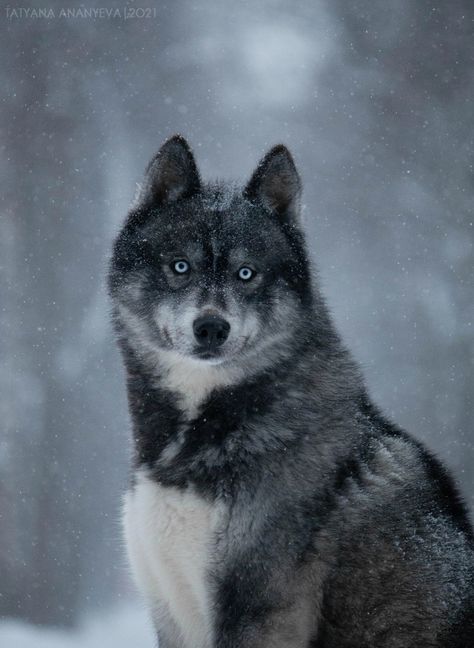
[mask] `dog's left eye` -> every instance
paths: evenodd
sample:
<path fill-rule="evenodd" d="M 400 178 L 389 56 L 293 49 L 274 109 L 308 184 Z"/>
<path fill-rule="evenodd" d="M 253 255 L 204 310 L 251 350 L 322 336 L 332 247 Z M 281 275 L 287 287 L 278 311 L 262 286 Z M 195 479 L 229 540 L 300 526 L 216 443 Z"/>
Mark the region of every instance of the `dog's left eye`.
<path fill-rule="evenodd" d="M 255 274 L 255 272 L 250 268 L 246 266 L 244 266 L 239 269 L 238 274 L 239 279 L 243 281 L 248 281 L 252 279 Z"/>
<path fill-rule="evenodd" d="M 172 268 L 175 273 L 178 274 L 182 275 L 188 273 L 190 270 L 190 264 L 185 260 L 177 260 L 172 264 Z"/>

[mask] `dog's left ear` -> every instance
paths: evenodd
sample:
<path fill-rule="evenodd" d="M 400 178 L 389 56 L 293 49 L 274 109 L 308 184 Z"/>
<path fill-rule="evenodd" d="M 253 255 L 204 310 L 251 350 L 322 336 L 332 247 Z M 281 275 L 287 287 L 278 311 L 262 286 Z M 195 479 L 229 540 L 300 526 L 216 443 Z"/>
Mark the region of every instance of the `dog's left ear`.
<path fill-rule="evenodd" d="M 300 209 L 301 181 L 292 157 L 288 149 L 283 145 L 277 145 L 271 149 L 259 163 L 244 191 L 244 196 L 252 202 L 261 204 L 268 209 L 283 218 L 294 221 L 298 218 Z"/>

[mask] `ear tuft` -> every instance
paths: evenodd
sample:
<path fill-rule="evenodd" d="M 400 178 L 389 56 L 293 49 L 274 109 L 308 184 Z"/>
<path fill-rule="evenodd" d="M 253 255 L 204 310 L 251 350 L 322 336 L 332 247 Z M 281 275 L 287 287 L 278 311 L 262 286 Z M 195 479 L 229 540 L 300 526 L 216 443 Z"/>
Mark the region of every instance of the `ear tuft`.
<path fill-rule="evenodd" d="M 139 202 L 157 205 L 174 202 L 182 198 L 189 197 L 200 190 L 200 178 L 191 148 L 185 138 L 177 134 L 166 141 L 149 164 L 146 172 L 144 182 L 139 194 Z"/>
<path fill-rule="evenodd" d="M 285 146 L 280 144 L 272 148 L 259 163 L 244 191 L 244 196 L 252 202 L 261 204 L 271 211 L 290 219 L 296 219 L 299 215 L 301 191 L 301 181 L 292 157 L 289 151 Z"/>

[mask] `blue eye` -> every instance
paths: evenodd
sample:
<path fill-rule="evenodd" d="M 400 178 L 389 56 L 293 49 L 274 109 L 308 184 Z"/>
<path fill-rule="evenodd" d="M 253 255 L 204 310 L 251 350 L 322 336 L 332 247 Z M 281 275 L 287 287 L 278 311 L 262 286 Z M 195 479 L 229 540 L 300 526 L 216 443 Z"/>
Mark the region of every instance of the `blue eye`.
<path fill-rule="evenodd" d="M 239 269 L 238 274 L 239 279 L 243 281 L 248 281 L 254 277 L 255 273 L 251 268 L 244 266 Z"/>
<path fill-rule="evenodd" d="M 188 273 L 190 270 L 190 264 L 185 260 L 177 260 L 172 264 L 172 268 L 175 273 L 177 274 L 181 274 L 182 275 Z"/>

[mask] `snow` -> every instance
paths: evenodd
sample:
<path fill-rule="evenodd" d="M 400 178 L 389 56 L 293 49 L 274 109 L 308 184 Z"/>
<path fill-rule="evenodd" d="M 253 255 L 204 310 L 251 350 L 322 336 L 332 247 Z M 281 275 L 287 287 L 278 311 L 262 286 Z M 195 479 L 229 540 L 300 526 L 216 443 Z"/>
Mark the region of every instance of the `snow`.
<path fill-rule="evenodd" d="M 0 648 L 129 648 L 136 646 L 143 648 L 155 648 L 156 642 L 149 618 L 145 610 L 139 607 L 121 606 L 110 611 L 85 618 L 77 630 L 71 631 L 39 627 L 14 620 L 5 620 L 0 622 Z"/>

